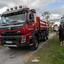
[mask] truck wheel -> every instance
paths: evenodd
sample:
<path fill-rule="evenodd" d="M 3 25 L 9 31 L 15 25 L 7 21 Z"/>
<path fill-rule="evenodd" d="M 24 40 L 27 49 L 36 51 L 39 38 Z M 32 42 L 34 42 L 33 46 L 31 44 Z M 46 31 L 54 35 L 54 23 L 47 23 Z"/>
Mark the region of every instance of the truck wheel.
<path fill-rule="evenodd" d="M 46 36 L 42 37 L 42 41 L 46 41 L 45 37 Z"/>
<path fill-rule="evenodd" d="M 45 41 L 45 31 L 42 31 L 41 34 L 41 40 L 44 41 Z"/>
<path fill-rule="evenodd" d="M 46 40 L 48 40 L 48 36 L 46 36 Z"/>
<path fill-rule="evenodd" d="M 32 39 L 32 41 L 33 45 L 29 48 L 32 50 L 36 50 L 38 47 L 39 43 L 37 39 L 38 38 L 36 38 Z"/>

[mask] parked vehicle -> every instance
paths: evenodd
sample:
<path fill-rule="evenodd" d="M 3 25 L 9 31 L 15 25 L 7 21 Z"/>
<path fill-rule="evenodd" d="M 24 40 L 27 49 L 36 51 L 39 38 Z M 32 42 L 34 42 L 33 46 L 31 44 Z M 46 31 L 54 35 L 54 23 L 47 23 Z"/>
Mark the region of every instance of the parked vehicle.
<path fill-rule="evenodd" d="M 19 6 L 17 10 L 17 7 L 8 9 L 7 10 L 6 12 L 2 14 L 2 19 L 3 23 L 0 27 L 1 35 L 1 39 L 2 45 L 6 46 L 10 48 L 12 48 L 24 46 L 30 46 L 31 49 L 36 50 L 37 49 L 39 44 L 41 40 L 47 40 L 48 38 L 48 23 L 44 21 L 40 20 L 40 17 L 36 16 L 36 11 L 34 9 L 24 8 L 21 6 Z"/>
<path fill-rule="evenodd" d="M 54 22 L 54 25 L 53 23 L 52 27 L 54 31 L 58 31 L 60 24 L 60 22 Z"/>

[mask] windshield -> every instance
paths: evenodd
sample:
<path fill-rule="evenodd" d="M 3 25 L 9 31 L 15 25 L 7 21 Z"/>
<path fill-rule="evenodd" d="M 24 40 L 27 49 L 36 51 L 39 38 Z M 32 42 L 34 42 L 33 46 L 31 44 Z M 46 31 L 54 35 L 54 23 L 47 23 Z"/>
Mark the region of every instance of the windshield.
<path fill-rule="evenodd" d="M 0 23 L 3 24 L 9 24 L 20 23 L 24 23 L 25 21 L 25 14 L 21 14 L 19 15 L 15 15 L 7 17 L 2 17 L 1 22 Z"/>

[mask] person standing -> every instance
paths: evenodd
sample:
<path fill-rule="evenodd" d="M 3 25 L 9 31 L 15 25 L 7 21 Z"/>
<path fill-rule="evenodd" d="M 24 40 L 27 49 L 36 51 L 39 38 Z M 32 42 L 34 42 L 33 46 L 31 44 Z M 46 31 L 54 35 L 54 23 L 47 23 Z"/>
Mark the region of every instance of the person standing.
<path fill-rule="evenodd" d="M 63 46 L 64 44 L 64 24 L 60 24 L 59 31 L 59 36 L 60 46 Z"/>

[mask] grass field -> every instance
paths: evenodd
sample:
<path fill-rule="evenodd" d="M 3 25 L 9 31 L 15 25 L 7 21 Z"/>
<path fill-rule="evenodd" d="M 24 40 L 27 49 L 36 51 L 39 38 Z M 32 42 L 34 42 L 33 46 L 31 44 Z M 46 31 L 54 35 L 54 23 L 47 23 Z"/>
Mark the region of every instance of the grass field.
<path fill-rule="evenodd" d="M 40 61 L 38 63 L 34 63 L 37 64 L 64 64 L 64 47 L 60 47 L 59 41 L 57 36 L 54 36 L 53 38 L 48 41 L 48 43 L 43 46 L 39 51 L 32 55 L 30 59 L 28 60 L 27 64 L 33 64 L 35 64 L 31 62 L 31 60 L 35 59 L 33 58 L 38 58 Z"/>

